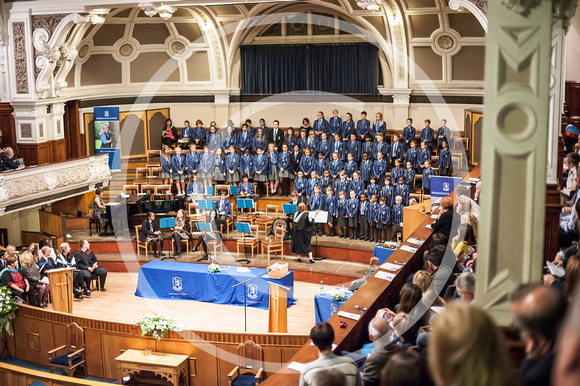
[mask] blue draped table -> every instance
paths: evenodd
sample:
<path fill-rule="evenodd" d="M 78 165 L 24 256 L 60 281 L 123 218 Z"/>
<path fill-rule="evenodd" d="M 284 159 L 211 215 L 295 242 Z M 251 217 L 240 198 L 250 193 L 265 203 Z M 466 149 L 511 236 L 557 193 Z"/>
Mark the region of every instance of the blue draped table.
<path fill-rule="evenodd" d="M 389 258 L 392 253 L 396 251 L 396 249 L 392 249 L 383 247 L 382 246 L 378 246 L 374 248 L 373 256 L 379 258 L 380 262 L 380 264 L 382 264 Z"/>
<path fill-rule="evenodd" d="M 268 271 L 265 269 L 243 267 L 241 272 L 237 271 L 242 267 L 232 266 L 223 266 L 221 271 L 213 274 L 208 272 L 208 265 L 201 264 L 161 261 L 152 261 L 140 267 L 135 295 L 148 298 L 159 299 L 186 299 L 220 304 L 239 305 L 244 305 L 244 284 L 233 288 L 231 286 Z M 293 295 L 293 272 L 289 271 L 287 275 L 281 279 L 270 279 L 267 275 L 254 279 L 247 283 L 247 305 L 263 309 L 268 309 L 269 303 L 269 282 L 281 285 L 290 289 L 287 300 L 288 308 L 295 302 Z"/>
<path fill-rule="evenodd" d="M 326 292 L 322 294 L 316 294 L 314 298 L 315 312 L 316 323 L 327 322 L 340 308 L 348 299 L 353 293 L 348 292 L 347 297 L 344 301 L 340 301 L 334 300 L 331 294 Z"/>

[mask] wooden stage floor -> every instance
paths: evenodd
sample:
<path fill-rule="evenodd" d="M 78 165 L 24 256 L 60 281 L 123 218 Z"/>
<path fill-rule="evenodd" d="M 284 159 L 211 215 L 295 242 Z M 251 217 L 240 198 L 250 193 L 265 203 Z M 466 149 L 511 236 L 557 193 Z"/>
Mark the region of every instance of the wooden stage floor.
<path fill-rule="evenodd" d="M 92 291 L 91 297 L 73 301 L 73 314 L 84 317 L 133 324 L 143 314 L 158 312 L 174 316 L 179 326 L 185 329 L 207 331 L 233 332 L 244 333 L 244 307 L 240 306 L 223 305 L 187 300 L 167 300 L 151 299 L 134 296 L 137 282 L 137 273 L 109 272 L 106 284 L 107 292 Z M 319 292 L 320 285 L 294 281 L 294 296 L 297 302 L 288 309 L 288 333 L 308 335 L 315 323 L 314 304 L 314 295 Z M 263 333 L 268 331 L 268 311 L 251 307 L 247 307 L 248 332 Z"/>

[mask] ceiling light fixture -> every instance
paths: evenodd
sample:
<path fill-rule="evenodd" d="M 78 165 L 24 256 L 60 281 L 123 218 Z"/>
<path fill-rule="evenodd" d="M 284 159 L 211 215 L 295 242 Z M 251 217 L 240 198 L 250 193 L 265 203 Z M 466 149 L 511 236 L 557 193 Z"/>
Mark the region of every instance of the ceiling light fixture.
<path fill-rule="evenodd" d="M 379 10 L 381 1 L 379 0 L 365 0 L 361 1 L 358 1 L 357 4 L 360 8 L 375 12 Z"/>

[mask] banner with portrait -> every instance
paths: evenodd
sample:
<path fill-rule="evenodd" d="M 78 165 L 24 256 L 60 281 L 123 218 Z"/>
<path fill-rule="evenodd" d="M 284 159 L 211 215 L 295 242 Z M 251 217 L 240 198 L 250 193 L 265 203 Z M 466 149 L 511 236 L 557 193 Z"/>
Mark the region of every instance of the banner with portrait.
<path fill-rule="evenodd" d="M 119 111 L 119 107 L 94 107 L 94 130 L 95 148 L 96 154 L 100 154 L 105 153 L 109 154 L 109 166 L 111 170 L 119 171 L 121 170 L 120 155 L 120 132 Z"/>

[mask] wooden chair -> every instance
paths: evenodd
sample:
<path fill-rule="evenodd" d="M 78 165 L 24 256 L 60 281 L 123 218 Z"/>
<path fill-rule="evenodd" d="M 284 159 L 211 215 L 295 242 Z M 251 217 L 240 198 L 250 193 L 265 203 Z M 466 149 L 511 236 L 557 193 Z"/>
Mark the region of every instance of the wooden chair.
<path fill-rule="evenodd" d="M 239 213 L 240 208 L 237 208 L 236 212 L 236 221 L 239 222 L 246 222 L 250 224 L 254 224 L 257 216 L 256 209 L 256 204 L 254 201 L 254 208 L 252 209 L 246 209 L 249 211 L 244 213 Z M 249 200 L 249 197 L 243 197 L 244 198 L 248 198 Z"/>
<path fill-rule="evenodd" d="M 137 167 L 136 170 L 136 179 L 144 178 L 148 178 L 150 175 L 150 169 L 146 167 Z"/>
<path fill-rule="evenodd" d="M 197 214 L 197 209 L 199 209 L 199 203 L 197 202 L 191 202 L 187 204 L 188 211 L 188 215 L 191 216 L 195 214 Z"/>
<path fill-rule="evenodd" d="M 150 169 L 150 173 L 149 178 L 152 179 L 158 178 L 161 179 L 162 177 L 162 168 L 160 167 L 153 167 Z"/>
<path fill-rule="evenodd" d="M 140 193 L 139 192 L 139 186 L 137 185 L 131 184 L 133 185 L 124 185 L 123 187 L 123 191 L 127 194 L 131 194 L 131 195 Z"/>
<path fill-rule="evenodd" d="M 101 226 L 100 219 L 97 217 L 91 216 L 89 219 L 89 233 L 91 237 L 92 235 L 92 227 L 94 224 L 95 228 L 95 230 L 99 235 L 101 232 Z"/>
<path fill-rule="evenodd" d="M 152 196 L 156 194 L 155 193 L 156 187 L 153 185 L 142 185 L 141 188 L 141 192 L 144 193 L 148 194 Z"/>
<path fill-rule="evenodd" d="M 215 194 L 216 196 L 220 196 L 221 195 L 221 191 L 225 191 L 226 195 L 226 197 L 229 197 L 230 194 L 229 185 L 216 185 L 215 188 Z"/>
<path fill-rule="evenodd" d="M 101 287 L 100 276 L 95 275 L 95 276 L 90 279 L 90 286 L 91 291 L 98 290 L 100 291 Z M 96 283 L 96 287 L 92 285 L 95 283 Z"/>
<path fill-rule="evenodd" d="M 148 252 L 150 243 L 146 241 L 141 242 L 139 236 L 142 229 L 142 225 L 137 225 L 136 227 L 135 225 L 136 240 L 136 244 L 138 257 L 140 257 L 140 249 L 144 249 L 145 251 L 145 256 L 147 260 L 148 258 Z"/>
<path fill-rule="evenodd" d="M 228 375 L 228 384 L 233 386 L 240 385 L 256 385 L 260 384 L 263 370 L 263 351 L 261 346 L 249 340 L 244 343 L 238 345 L 238 353 L 239 363 Z"/>
<path fill-rule="evenodd" d="M 270 188 L 269 181 L 266 181 L 261 183 L 264 184 L 266 193 L 266 197 L 269 197 L 269 190 Z M 256 193 L 257 195 L 258 191 L 258 182 L 254 182 L 254 190 Z"/>
<path fill-rule="evenodd" d="M 254 256 L 254 251 L 255 249 L 257 254 L 258 252 L 259 241 L 258 237 L 259 227 L 258 225 L 250 225 L 250 230 L 256 233 L 249 236 L 249 237 L 237 239 L 237 248 L 238 260 L 240 257 L 240 247 L 244 252 L 246 248 L 250 247 L 253 259 Z"/>
<path fill-rule="evenodd" d="M 155 167 L 159 167 L 160 165 L 161 150 L 148 150 L 147 153 L 147 161 L 146 166 L 150 168 Z"/>
<path fill-rule="evenodd" d="M 213 250 L 213 255 L 215 256 L 217 255 L 217 251 L 219 248 L 220 253 L 223 253 L 223 245 L 222 232 L 219 232 L 219 240 L 218 238 L 210 240 L 211 239 L 206 239 L 206 244 L 211 255 L 211 251 Z"/>
<path fill-rule="evenodd" d="M 71 377 L 74 375 L 75 371 L 78 367 L 83 367 L 85 376 L 87 375 L 85 356 L 85 351 L 84 330 L 77 323 L 73 322 L 66 327 L 65 330 L 66 344 L 52 350 L 48 351 L 50 373 L 53 373 L 57 369 L 64 371 Z M 60 351 L 65 351 L 61 356 L 56 356 Z"/>
<path fill-rule="evenodd" d="M 170 196 L 172 196 L 171 191 L 171 185 L 156 185 L 155 188 L 154 198 L 159 198 L 160 196 L 162 200 L 163 199 L 168 196 Z M 169 191 L 169 195 L 167 193 L 167 191 Z"/>
<path fill-rule="evenodd" d="M 284 244 L 283 240 L 285 232 L 285 229 L 281 227 L 277 227 L 275 231 L 275 237 L 273 240 L 269 238 L 260 240 L 261 250 L 262 255 L 266 254 L 267 256 L 268 265 L 270 265 L 270 253 L 274 254 L 279 253 L 282 260 L 284 259 Z"/>
<path fill-rule="evenodd" d="M 263 225 L 264 229 L 266 235 L 268 227 L 272 226 L 272 225 L 274 221 L 278 216 L 278 206 L 274 205 L 267 205 L 266 207 L 266 211 L 265 215 L 258 216 L 256 220 L 256 224 L 260 227 Z"/>
<path fill-rule="evenodd" d="M 171 254 L 173 257 L 175 247 L 173 238 L 171 236 L 173 233 L 173 227 L 171 232 L 169 232 L 169 236 L 171 245 Z M 190 240 L 192 236 L 190 234 L 190 239 L 181 239 L 180 243 L 185 243 L 186 245 L 186 251 L 187 253 L 190 249 Z"/>

